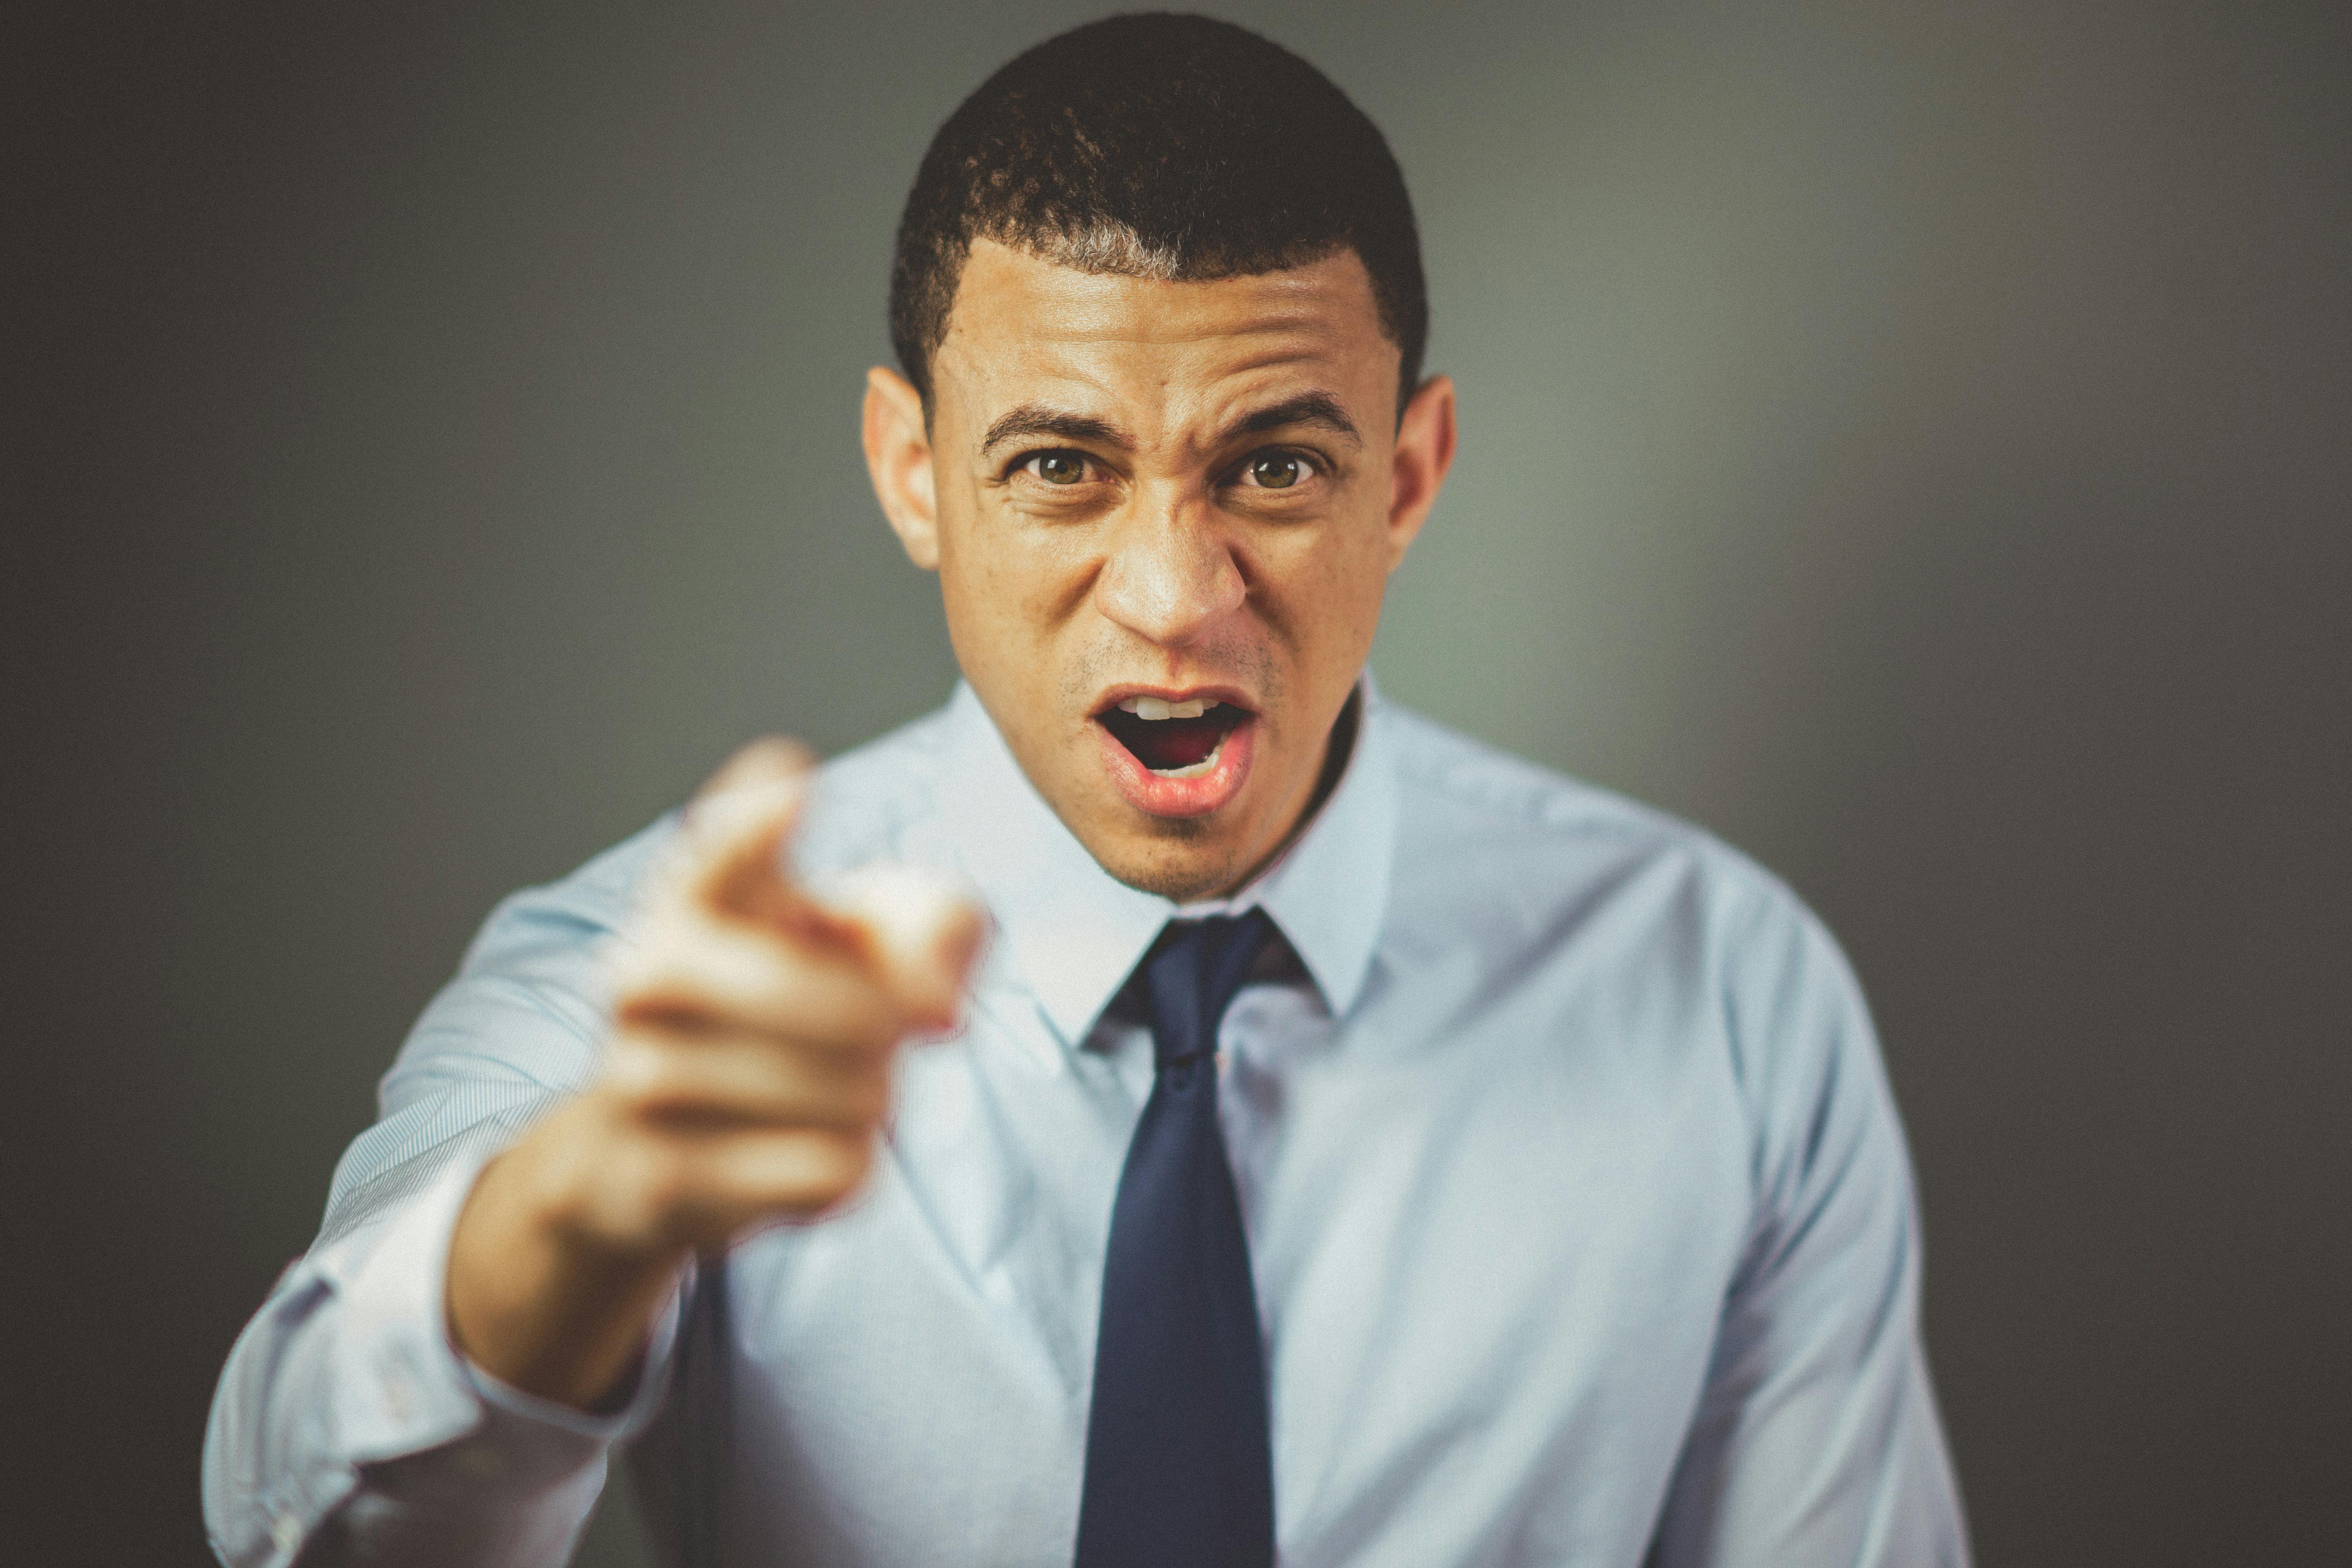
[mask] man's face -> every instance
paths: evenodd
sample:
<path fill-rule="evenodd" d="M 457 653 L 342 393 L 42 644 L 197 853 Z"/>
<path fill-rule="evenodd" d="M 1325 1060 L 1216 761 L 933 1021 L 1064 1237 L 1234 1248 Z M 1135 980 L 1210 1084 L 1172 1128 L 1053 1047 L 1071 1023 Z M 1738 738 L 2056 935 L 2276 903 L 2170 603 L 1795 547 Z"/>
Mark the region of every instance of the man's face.
<path fill-rule="evenodd" d="M 1333 726 L 1369 654 L 1387 580 L 1425 515 L 1453 447 L 1451 387 L 1433 381 L 1395 424 L 1399 350 L 1381 334 L 1367 272 L 1352 251 L 1282 272 L 1210 282 L 1164 282 L 1082 272 L 985 240 L 972 246 L 932 370 L 935 406 L 926 437 L 911 387 L 884 370 L 870 380 L 866 444 L 885 507 L 917 562 L 940 571 L 950 634 L 962 669 L 1030 779 L 1074 834 L 1118 880 L 1181 900 L 1232 890 L 1277 851 L 1311 801 Z"/>

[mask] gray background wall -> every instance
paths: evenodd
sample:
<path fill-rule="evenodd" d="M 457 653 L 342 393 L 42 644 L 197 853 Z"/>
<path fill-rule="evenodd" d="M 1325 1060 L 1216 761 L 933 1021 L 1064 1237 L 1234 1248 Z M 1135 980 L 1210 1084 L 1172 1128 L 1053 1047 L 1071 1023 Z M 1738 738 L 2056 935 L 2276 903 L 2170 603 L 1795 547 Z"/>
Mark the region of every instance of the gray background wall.
<path fill-rule="evenodd" d="M 1915 1144 L 1928 1230 L 1927 1331 L 1985 1562 L 2155 1564 L 2340 1557 L 2352 1226 L 2347 1226 L 2347 436 L 2352 407 L 2347 30 L 2336 7 L 2008 3 L 1939 10 L 1843 5 L 1217 6 L 1314 57 L 1387 128 L 1418 197 L 1435 305 L 1432 363 L 1460 379 L 1466 439 L 1453 487 L 1395 589 L 1375 664 L 1391 692 L 1484 736 L 1696 817 L 1783 872 L 1843 936 L 1872 994 Z M 853 443 L 860 373 L 885 352 L 881 287 L 894 211 L 933 124 L 998 59 L 1087 6 L 198 7 L 12 14 L 0 62 L 8 199 L 5 456 L 8 1072 L 0 1152 L 10 1360 L 0 1470 L 11 1562 L 195 1562 L 195 1462 L 209 1386 L 233 1334 L 314 1225 L 330 1170 L 405 1026 L 496 896 L 560 871 L 664 809 L 742 736 L 782 728 L 839 749 L 940 700 L 953 675 L 930 582 L 904 564 L 877 521 Z M 635 1561 L 616 1517 L 591 1542 L 597 1563 Z"/>

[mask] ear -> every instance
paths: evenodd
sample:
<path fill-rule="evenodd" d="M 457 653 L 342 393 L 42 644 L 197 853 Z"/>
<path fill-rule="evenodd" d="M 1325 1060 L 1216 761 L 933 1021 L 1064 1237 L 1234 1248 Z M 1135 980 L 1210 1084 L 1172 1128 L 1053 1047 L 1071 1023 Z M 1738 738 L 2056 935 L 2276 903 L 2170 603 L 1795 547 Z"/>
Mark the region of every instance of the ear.
<path fill-rule="evenodd" d="M 1454 457 L 1457 438 L 1454 387 L 1449 376 L 1433 374 L 1421 384 L 1404 408 L 1394 447 L 1388 528 L 1391 552 L 1390 570 L 1399 565 L 1427 517 Z"/>
<path fill-rule="evenodd" d="M 932 457 L 919 395 L 900 374 L 878 365 L 868 372 L 863 411 L 863 445 L 873 486 L 881 507 L 911 562 L 926 570 L 937 570 L 940 559 L 936 489 Z"/>

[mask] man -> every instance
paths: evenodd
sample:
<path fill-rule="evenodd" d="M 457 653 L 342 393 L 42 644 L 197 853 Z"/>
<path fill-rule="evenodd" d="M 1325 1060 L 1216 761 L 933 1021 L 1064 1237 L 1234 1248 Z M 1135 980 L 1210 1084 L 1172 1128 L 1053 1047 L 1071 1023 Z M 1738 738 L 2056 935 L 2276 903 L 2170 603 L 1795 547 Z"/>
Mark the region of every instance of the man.
<path fill-rule="evenodd" d="M 1379 132 L 1311 67 L 1229 25 L 1157 16 L 1100 22 L 1032 48 L 984 84 L 938 132 L 907 203 L 891 289 L 898 373 L 871 373 L 863 438 L 880 503 L 913 561 L 938 573 L 964 685 L 946 710 L 818 770 L 772 742 L 739 754 L 685 814 L 497 912 L 384 1080 L 383 1121 L 345 1156 L 319 1243 L 281 1281 L 230 1358 L 207 1443 L 206 1513 L 226 1561 L 552 1564 L 567 1554 L 616 1442 L 629 1442 L 661 1549 L 688 1563 L 1954 1563 L 1966 1548 L 1916 1332 L 1917 1249 L 1906 1160 L 1864 1008 L 1834 945 L 1783 889 L 1696 832 L 1476 746 L 1381 702 L 1364 670 L 1385 584 L 1427 515 L 1455 451 L 1454 389 L 1419 373 L 1427 315 L 1410 203 Z"/>

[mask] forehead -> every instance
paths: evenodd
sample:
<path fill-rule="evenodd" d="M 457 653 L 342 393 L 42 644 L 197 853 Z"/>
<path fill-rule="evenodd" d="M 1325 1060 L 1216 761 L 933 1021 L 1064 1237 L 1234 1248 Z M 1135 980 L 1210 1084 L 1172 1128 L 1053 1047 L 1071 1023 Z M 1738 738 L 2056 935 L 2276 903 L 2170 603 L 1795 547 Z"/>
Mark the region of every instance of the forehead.
<path fill-rule="evenodd" d="M 1075 406 L 1119 405 L 1129 419 L 1208 419 L 1232 403 L 1310 383 L 1346 401 L 1386 399 L 1398 371 L 1398 349 L 1382 334 L 1369 275 L 1352 249 L 1286 270 L 1210 281 L 1178 281 L 1085 271 L 984 239 L 972 244 L 932 371 L 939 400 L 985 424 L 992 408 L 1043 396 Z"/>

